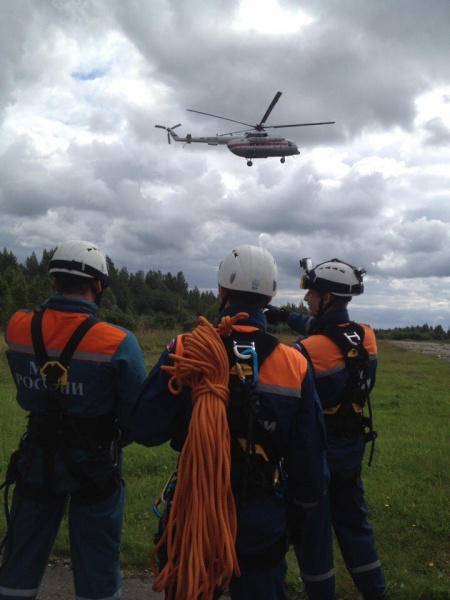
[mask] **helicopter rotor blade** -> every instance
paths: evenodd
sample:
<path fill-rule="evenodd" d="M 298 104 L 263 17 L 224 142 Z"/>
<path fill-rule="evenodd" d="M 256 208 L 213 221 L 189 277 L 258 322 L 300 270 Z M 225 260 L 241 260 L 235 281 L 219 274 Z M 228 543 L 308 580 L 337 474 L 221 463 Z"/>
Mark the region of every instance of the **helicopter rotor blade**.
<path fill-rule="evenodd" d="M 274 107 L 278 101 L 282 94 L 282 92 L 278 91 L 274 97 L 266 112 L 260 122 L 255 128 L 257 129 L 262 128 L 265 126 L 263 125 L 267 120 Z"/>
<path fill-rule="evenodd" d="M 157 128 L 161 128 L 165 130 L 170 129 L 174 129 L 182 125 L 181 124 L 181 123 L 178 124 L 169 128 L 165 126 L 157 125 L 154 126 Z"/>
<path fill-rule="evenodd" d="M 187 111 L 205 115 L 221 119 L 240 124 L 253 128 L 253 125 L 239 121 L 227 118 L 212 114 L 204 112 L 191 109 L 187 109 Z"/>
<path fill-rule="evenodd" d="M 278 125 L 274 125 L 265 127 L 265 129 L 274 128 L 284 128 L 291 127 L 310 126 L 331 124 L 332 124 L 336 123 L 333 121 L 331 122 L 324 122 L 308 123 L 294 124 Z"/>

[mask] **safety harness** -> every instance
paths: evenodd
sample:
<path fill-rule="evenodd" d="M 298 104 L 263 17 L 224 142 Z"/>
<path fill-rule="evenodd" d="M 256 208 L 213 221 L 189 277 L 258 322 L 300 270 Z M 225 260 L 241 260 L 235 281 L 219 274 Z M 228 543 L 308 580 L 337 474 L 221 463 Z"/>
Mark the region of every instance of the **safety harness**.
<path fill-rule="evenodd" d="M 78 431 L 76 420 L 65 411 L 62 395 L 62 387 L 68 385 L 68 366 L 77 347 L 86 334 L 98 321 L 95 317 L 90 316 L 81 323 L 74 332 L 57 360 L 50 360 L 44 344 L 42 329 L 43 311 L 34 312 L 31 324 L 31 331 L 34 350 L 39 366 L 45 390 L 46 402 L 46 409 L 43 414 L 35 413 L 30 414 L 29 428 L 34 437 L 34 442 L 43 448 L 43 474 L 44 488 L 51 489 L 53 483 L 55 454 L 58 452 L 62 458 L 66 468 L 78 484 L 83 487 L 94 483 L 85 471 L 71 458 L 68 446 L 84 434 Z"/>
<path fill-rule="evenodd" d="M 230 395 L 227 413 L 231 439 L 232 483 L 238 510 L 244 503 L 248 493 L 261 493 L 261 491 L 273 491 L 281 494 L 285 483 L 281 462 L 282 452 L 278 433 L 265 428 L 258 419 L 257 408 L 260 399 L 257 389 L 259 371 L 265 360 L 280 342 L 277 338 L 261 330 L 250 333 L 234 331 L 229 338 L 223 339 L 230 366 L 229 384 Z"/>
<path fill-rule="evenodd" d="M 27 429 L 21 438 L 19 448 L 11 457 L 6 479 L 2 487 L 8 488 L 11 484 L 19 482 L 25 494 L 29 486 L 20 473 L 18 467 L 18 461 L 24 457 L 31 464 L 31 454 L 39 447 L 43 452 L 43 477 L 42 494 L 50 493 L 54 488 L 54 478 L 55 454 L 60 456 L 66 469 L 75 481 L 76 485 L 83 493 L 75 492 L 71 495 L 80 503 L 87 504 L 97 501 L 97 497 L 108 493 L 104 482 L 96 483 L 92 478 L 72 457 L 71 450 L 74 446 L 85 449 L 91 463 L 116 465 L 118 461 L 120 430 L 115 423 L 115 416 L 111 414 L 92 418 L 84 418 L 68 414 L 65 408 L 63 389 L 69 383 L 68 366 L 76 349 L 86 334 L 99 320 L 92 316 L 85 319 L 76 329 L 57 359 L 50 360 L 44 344 L 42 329 L 42 322 L 45 311 L 36 311 L 31 320 L 31 332 L 34 352 L 38 362 L 43 383 L 43 405 L 46 409 L 41 412 L 31 412 L 28 417 Z M 33 496 L 40 492 L 34 489 Z"/>
<path fill-rule="evenodd" d="M 323 412 L 327 429 L 327 433 L 330 437 L 357 436 L 364 432 L 366 441 L 371 443 L 371 448 L 368 465 L 371 466 L 377 434 L 373 429 L 372 409 L 369 392 L 369 365 L 370 361 L 368 352 L 363 344 L 365 335 L 365 330 L 361 325 L 352 321 L 345 325 L 331 324 L 329 323 L 314 329 L 314 334 L 322 334 L 331 339 L 340 349 L 344 357 L 349 376 L 347 384 L 334 406 L 326 408 Z M 307 350 L 303 344 L 299 343 L 305 356 L 312 366 L 312 362 Z M 363 416 L 363 410 L 367 404 L 368 416 Z"/>

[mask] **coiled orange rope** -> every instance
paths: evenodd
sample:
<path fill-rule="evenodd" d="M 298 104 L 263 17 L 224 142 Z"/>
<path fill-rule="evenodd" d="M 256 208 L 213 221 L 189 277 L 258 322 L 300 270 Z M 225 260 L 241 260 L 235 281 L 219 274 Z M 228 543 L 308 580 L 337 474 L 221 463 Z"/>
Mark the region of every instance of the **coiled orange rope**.
<path fill-rule="evenodd" d="M 233 317 L 225 317 L 216 330 L 204 317 L 199 317 L 199 326 L 191 333 L 183 335 L 183 355 L 171 355 L 175 365 L 163 367 L 171 376 L 169 387 L 172 394 L 180 394 L 184 385 L 191 387 L 193 408 L 188 435 L 179 459 L 177 483 L 167 525 L 160 540 L 152 552 L 152 568 L 156 576 L 152 589 L 161 592 L 168 587 L 168 597 L 178 600 L 212 600 L 215 588 L 226 589 L 233 574 L 240 575 L 235 549 L 237 526 L 236 510 L 230 482 L 231 461 L 230 456 L 230 435 L 226 413 L 229 397 L 229 361 L 221 337 L 229 336 L 234 323 L 248 316 L 243 312 Z M 157 571 L 155 558 L 157 551 L 163 544 L 167 545 L 168 561 L 161 571 Z"/>

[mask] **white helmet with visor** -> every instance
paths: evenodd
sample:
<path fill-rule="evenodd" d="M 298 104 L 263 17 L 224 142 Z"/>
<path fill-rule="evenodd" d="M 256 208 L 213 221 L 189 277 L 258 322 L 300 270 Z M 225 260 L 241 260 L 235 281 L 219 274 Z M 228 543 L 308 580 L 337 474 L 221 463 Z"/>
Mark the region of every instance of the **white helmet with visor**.
<path fill-rule="evenodd" d="M 309 259 L 302 259 L 299 264 L 304 268 L 306 267 L 305 273 L 301 279 L 300 287 L 303 289 L 309 289 L 321 292 L 328 292 L 340 297 L 350 297 L 362 294 L 364 290 L 363 277 L 366 272 L 364 268 L 357 268 L 336 258 L 322 263 L 311 269 L 308 263 Z"/>

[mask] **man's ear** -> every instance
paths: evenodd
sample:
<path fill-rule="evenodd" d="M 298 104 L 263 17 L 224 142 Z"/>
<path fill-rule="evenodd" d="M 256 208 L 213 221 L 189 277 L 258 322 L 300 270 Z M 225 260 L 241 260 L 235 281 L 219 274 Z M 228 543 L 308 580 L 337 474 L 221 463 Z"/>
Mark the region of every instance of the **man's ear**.
<path fill-rule="evenodd" d="M 220 285 L 218 286 L 219 296 L 219 297 L 222 302 L 225 298 L 227 293 L 227 290 Z"/>
<path fill-rule="evenodd" d="M 331 303 L 333 299 L 333 295 L 329 292 L 326 292 L 324 295 L 324 302 L 327 306 Z"/>

